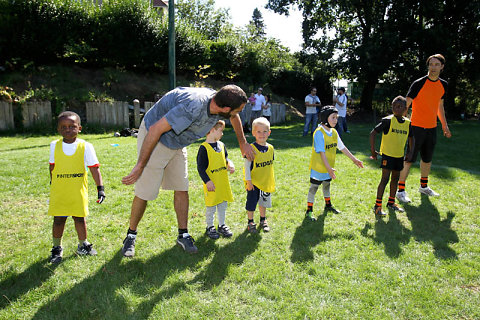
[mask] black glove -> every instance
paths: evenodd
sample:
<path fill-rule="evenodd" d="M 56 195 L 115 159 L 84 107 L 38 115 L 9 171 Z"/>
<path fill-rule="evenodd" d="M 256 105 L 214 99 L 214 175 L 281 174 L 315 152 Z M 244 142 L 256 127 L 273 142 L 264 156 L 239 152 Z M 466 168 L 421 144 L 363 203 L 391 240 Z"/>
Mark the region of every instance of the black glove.
<path fill-rule="evenodd" d="M 97 186 L 98 196 L 98 200 L 96 202 L 100 204 L 104 201 L 106 196 L 104 190 L 104 186 Z"/>

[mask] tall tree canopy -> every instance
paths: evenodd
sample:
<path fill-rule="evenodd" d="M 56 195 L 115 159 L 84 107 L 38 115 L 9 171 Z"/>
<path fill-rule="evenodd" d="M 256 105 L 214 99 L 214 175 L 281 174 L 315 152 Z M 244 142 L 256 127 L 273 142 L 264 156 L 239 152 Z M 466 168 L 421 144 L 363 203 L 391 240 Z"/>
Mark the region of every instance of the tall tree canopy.
<path fill-rule="evenodd" d="M 265 25 L 262 14 L 258 8 L 255 8 L 252 15 L 252 19 L 249 24 L 249 28 L 250 33 L 254 40 L 256 39 L 259 40 L 264 40 L 266 36 Z"/>

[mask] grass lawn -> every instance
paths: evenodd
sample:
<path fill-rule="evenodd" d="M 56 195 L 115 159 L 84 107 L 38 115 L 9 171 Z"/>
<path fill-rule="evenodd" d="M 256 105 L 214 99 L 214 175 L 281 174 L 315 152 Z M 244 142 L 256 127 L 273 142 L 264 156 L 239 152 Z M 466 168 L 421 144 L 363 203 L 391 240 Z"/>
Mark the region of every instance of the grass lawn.
<path fill-rule="evenodd" d="M 252 235 L 246 233 L 245 193 L 242 178 L 242 159 L 231 129 L 227 130 L 223 140 L 237 169 L 230 179 L 235 199 L 227 210 L 227 222 L 235 233 L 232 239 L 211 240 L 204 235 L 205 225 L 204 204 L 201 181 L 196 172 L 195 158 L 199 143 L 189 146 L 190 201 L 189 228 L 199 249 L 197 255 L 188 255 L 175 246 L 177 231 L 172 192 L 161 191 L 159 199 L 150 202 L 139 228 L 135 259 L 123 259 L 119 251 L 127 230 L 133 187 L 121 185 L 120 179 L 131 171 L 136 159 L 136 138 L 114 138 L 112 134 L 79 136 L 94 144 L 100 161 L 107 197 L 103 205 L 95 204 L 96 190 L 90 175 L 90 215 L 88 219 L 88 238 L 99 252 L 97 257 L 77 258 L 74 253 L 77 241 L 72 219 L 67 220 L 64 238 L 64 261 L 56 267 L 46 263 L 50 252 L 52 218 L 47 216 L 49 185 L 48 160 L 49 144 L 56 136 L 38 137 L 21 136 L 0 138 L 0 215 L 1 219 L 0 276 L 0 319 L 279 319 L 480 319 L 480 150 L 480 124 L 476 122 L 452 122 L 452 139 L 439 136 L 429 185 L 442 195 L 434 199 L 421 196 L 417 191 L 420 179 L 418 164 L 413 165 L 406 188 L 413 200 L 404 214 L 390 213 L 384 220 L 376 220 L 372 211 L 380 175 L 379 163 L 369 160 L 368 135 L 373 125 L 348 124 L 352 133 L 345 137 L 345 144 L 366 166 L 361 170 L 340 152 L 337 156 L 337 179 L 332 182 L 332 203 L 343 212 L 338 215 L 324 215 L 321 188 L 317 194 L 316 223 L 303 220 L 309 183 L 308 167 L 312 139 L 301 137 L 301 124 L 273 128 L 270 143 L 274 145 L 277 191 L 273 196 L 273 208 L 267 211 L 272 232 Z"/>

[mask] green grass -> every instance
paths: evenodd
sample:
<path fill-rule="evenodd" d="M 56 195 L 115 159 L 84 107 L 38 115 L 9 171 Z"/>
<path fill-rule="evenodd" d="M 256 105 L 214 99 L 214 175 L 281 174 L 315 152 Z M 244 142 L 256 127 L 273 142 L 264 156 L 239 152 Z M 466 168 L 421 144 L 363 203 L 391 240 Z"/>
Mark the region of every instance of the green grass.
<path fill-rule="evenodd" d="M 158 200 L 150 202 L 139 228 L 136 258 L 123 260 L 119 251 L 127 230 L 133 187 L 121 185 L 120 178 L 129 173 L 136 160 L 136 140 L 132 138 L 115 138 L 110 135 L 80 135 L 95 146 L 100 161 L 107 197 L 103 205 L 96 205 L 94 183 L 90 176 L 90 215 L 88 219 L 89 238 L 100 254 L 96 257 L 81 258 L 75 256 L 76 236 L 72 220 L 68 219 L 64 237 L 64 260 L 58 267 L 46 263 L 51 247 L 51 218 L 46 216 L 49 187 L 48 145 L 56 136 L 40 137 L 17 136 L 0 138 L 0 216 L 1 220 L 0 273 L 0 319 L 207 319 L 470 319 L 480 319 L 480 199 L 480 155 L 477 146 L 480 139 L 480 126 L 477 122 L 451 123 L 452 139 L 439 137 L 429 184 L 442 195 L 433 199 L 421 197 L 417 191 L 419 180 L 418 164 L 413 166 L 406 187 L 414 201 L 406 207 L 406 214 L 391 214 L 383 220 L 376 220 L 372 212 L 376 190 L 381 173 L 377 163 L 369 160 L 368 134 L 373 126 L 349 124 L 352 134 L 345 136 L 346 146 L 365 163 L 365 169 L 359 169 L 343 154 L 337 154 L 337 179 L 332 184 L 332 203 L 344 213 L 337 215 L 323 215 L 321 189 L 317 195 L 316 214 L 319 218 L 314 224 L 304 220 L 308 183 L 308 167 L 311 144 L 310 138 L 301 138 L 301 124 L 273 128 L 270 141 L 275 147 L 277 191 L 273 196 L 273 208 L 267 212 L 272 232 L 255 235 L 246 234 L 245 194 L 241 173 L 242 161 L 232 130 L 228 130 L 223 139 L 237 168 L 231 179 L 235 200 L 227 210 L 227 222 L 234 232 L 234 238 L 212 241 L 204 236 L 205 220 L 201 181 L 196 172 L 195 159 L 198 143 L 189 147 L 190 200 L 189 227 L 199 249 L 198 255 L 187 255 L 174 245 L 177 230 L 171 192 L 161 191 Z"/>

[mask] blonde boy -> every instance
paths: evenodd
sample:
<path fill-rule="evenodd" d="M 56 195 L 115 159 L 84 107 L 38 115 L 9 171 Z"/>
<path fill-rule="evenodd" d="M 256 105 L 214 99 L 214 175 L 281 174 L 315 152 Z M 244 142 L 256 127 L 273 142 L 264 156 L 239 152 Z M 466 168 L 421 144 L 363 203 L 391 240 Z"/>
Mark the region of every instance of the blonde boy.
<path fill-rule="evenodd" d="M 274 147 L 266 142 L 271 132 L 269 122 L 265 117 L 261 117 L 254 120 L 252 124 L 252 135 L 256 138 L 256 142 L 251 144 L 256 153 L 253 162 L 246 159 L 244 169 L 245 177 L 244 177 L 247 194 L 246 209 L 248 217 L 248 231 L 252 233 L 257 233 L 256 226 L 254 222 L 254 211 L 259 203 L 260 221 L 259 227 L 266 232 L 270 231 L 266 218 L 266 208 L 271 208 L 271 193 L 275 191 L 275 183 L 273 163 L 274 161 Z"/>
<path fill-rule="evenodd" d="M 206 135 L 206 141 L 200 145 L 197 155 L 197 169 L 199 174 L 203 181 L 203 185 L 206 207 L 206 235 L 213 239 L 217 239 L 221 236 L 230 238 L 233 234 L 225 223 L 225 218 L 228 201 L 233 201 L 232 193 L 228 178 L 227 171 L 232 174 L 235 170 L 233 163 L 228 158 L 228 154 L 224 145 L 220 140 L 223 135 L 223 131 L 225 127 L 225 122 L 220 119 Z M 218 233 L 215 228 L 214 223 L 215 210 L 218 212 Z"/>

